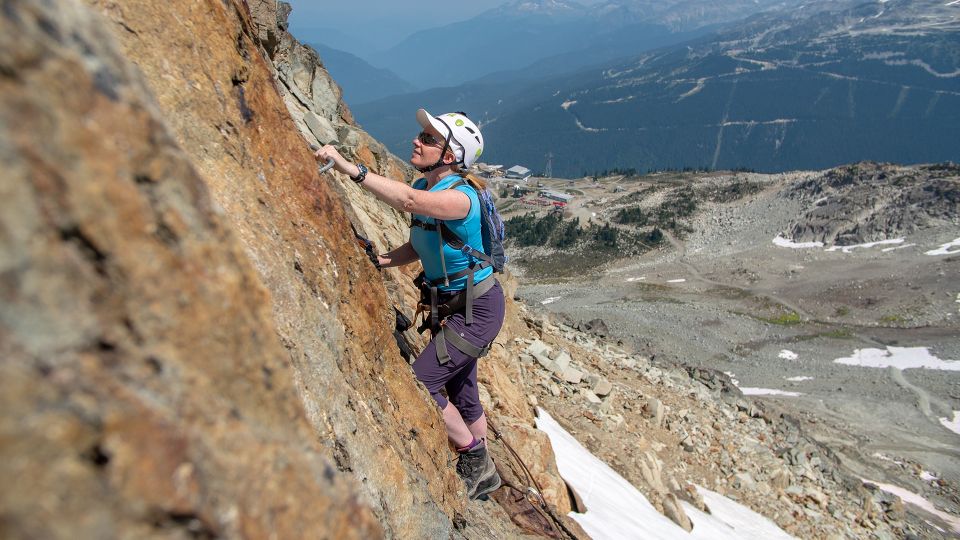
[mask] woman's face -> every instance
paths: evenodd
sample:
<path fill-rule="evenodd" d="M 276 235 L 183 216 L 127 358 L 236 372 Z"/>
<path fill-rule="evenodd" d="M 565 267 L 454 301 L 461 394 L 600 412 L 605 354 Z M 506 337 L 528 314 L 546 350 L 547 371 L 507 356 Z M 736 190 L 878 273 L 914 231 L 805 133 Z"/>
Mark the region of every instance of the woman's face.
<path fill-rule="evenodd" d="M 412 154 L 410 160 L 411 165 L 419 168 L 431 166 L 439 159 L 443 148 L 445 139 L 434 127 L 430 126 L 422 130 L 418 136 L 413 139 L 413 145 Z"/>

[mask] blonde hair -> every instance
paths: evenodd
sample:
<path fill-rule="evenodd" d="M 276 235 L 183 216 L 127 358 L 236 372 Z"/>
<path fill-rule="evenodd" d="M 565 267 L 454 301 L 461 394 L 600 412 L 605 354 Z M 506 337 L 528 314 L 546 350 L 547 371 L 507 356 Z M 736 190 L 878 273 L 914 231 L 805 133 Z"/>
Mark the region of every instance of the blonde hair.
<path fill-rule="evenodd" d="M 457 163 L 452 168 L 455 173 L 458 174 L 465 180 L 478 190 L 482 190 L 487 188 L 487 182 L 483 179 L 477 176 L 472 173 L 465 173 Z"/>

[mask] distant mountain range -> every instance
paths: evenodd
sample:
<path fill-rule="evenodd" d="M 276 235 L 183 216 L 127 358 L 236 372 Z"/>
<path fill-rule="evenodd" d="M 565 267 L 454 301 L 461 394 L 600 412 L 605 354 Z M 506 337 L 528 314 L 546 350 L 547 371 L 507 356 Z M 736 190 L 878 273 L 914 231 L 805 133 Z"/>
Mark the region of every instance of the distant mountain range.
<path fill-rule="evenodd" d="M 485 12 L 468 20 L 415 33 L 387 51 L 367 57 L 371 64 L 388 68 L 422 88 L 455 86 L 493 72 L 522 68 L 541 59 L 576 51 L 575 63 L 566 70 L 689 39 L 703 28 L 744 17 L 762 10 L 798 4 L 800 0 L 731 0 L 723 2 L 704 0 L 612 0 L 588 7 L 568 0 L 519 0 Z"/>
<path fill-rule="evenodd" d="M 817 2 L 790 9 L 756 15 L 706 37 L 571 74 L 522 82 L 499 83 L 489 79 L 458 87 L 384 99 L 353 110 L 365 128 L 402 155 L 409 149 L 415 107 L 463 110 L 481 122 L 488 147 L 484 159 L 505 164 L 521 163 L 535 170 L 543 168 L 544 154 L 553 153 L 553 173 L 570 176 L 618 168 L 653 169 L 690 167 L 707 168 L 749 168 L 767 171 L 823 168 L 864 159 L 910 163 L 960 159 L 960 6 L 930 1 L 891 0 L 876 2 Z"/>
<path fill-rule="evenodd" d="M 325 67 L 344 91 L 343 99 L 349 106 L 370 101 L 397 94 L 412 92 L 416 90 L 413 85 L 388 69 L 374 67 L 361 58 L 347 52 L 336 49 L 323 44 L 314 43 L 310 44 L 319 54 Z"/>

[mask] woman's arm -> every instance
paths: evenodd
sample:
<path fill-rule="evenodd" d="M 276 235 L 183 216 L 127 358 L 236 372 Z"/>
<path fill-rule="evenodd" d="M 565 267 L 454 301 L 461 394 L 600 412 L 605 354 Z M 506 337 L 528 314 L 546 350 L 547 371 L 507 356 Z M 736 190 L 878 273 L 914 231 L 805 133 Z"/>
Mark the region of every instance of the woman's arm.
<path fill-rule="evenodd" d="M 398 248 L 378 256 L 378 260 L 381 268 L 400 266 L 414 262 L 419 260 L 419 256 L 413 248 L 409 241 Z"/>
<path fill-rule="evenodd" d="M 466 194 L 457 190 L 446 190 L 438 192 L 432 192 L 414 189 L 403 182 L 398 182 L 369 171 L 362 185 L 379 199 L 397 210 L 418 214 L 443 220 L 463 219 L 468 214 L 470 207 L 470 199 Z M 315 156 L 322 160 L 334 159 L 336 171 L 355 177 L 360 173 L 358 167 L 341 156 L 333 146 L 327 145 L 316 152 Z"/>

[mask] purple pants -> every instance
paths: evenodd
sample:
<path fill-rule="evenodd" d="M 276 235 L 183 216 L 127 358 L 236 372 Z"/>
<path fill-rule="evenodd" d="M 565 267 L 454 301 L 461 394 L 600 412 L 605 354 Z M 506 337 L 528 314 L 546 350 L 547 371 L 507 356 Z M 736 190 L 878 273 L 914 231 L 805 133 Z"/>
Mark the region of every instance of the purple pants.
<path fill-rule="evenodd" d="M 426 387 L 441 409 L 445 408 L 448 401 L 440 392 L 441 388 L 445 388 L 450 402 L 454 404 L 467 424 L 474 422 L 482 416 L 483 410 L 480 402 L 477 381 L 477 359 L 467 355 L 447 341 L 447 349 L 451 360 L 443 365 L 439 363 L 435 346 L 435 340 L 432 339 L 412 365 L 416 376 Z M 465 314 L 458 313 L 447 318 L 445 325 L 460 334 L 473 345 L 482 348 L 495 339 L 502 325 L 505 312 L 505 302 L 503 290 L 498 282 L 493 287 L 480 297 L 475 299 L 473 305 L 473 321 L 471 325 L 465 325 Z M 495 279 L 492 275 L 487 279 Z"/>

